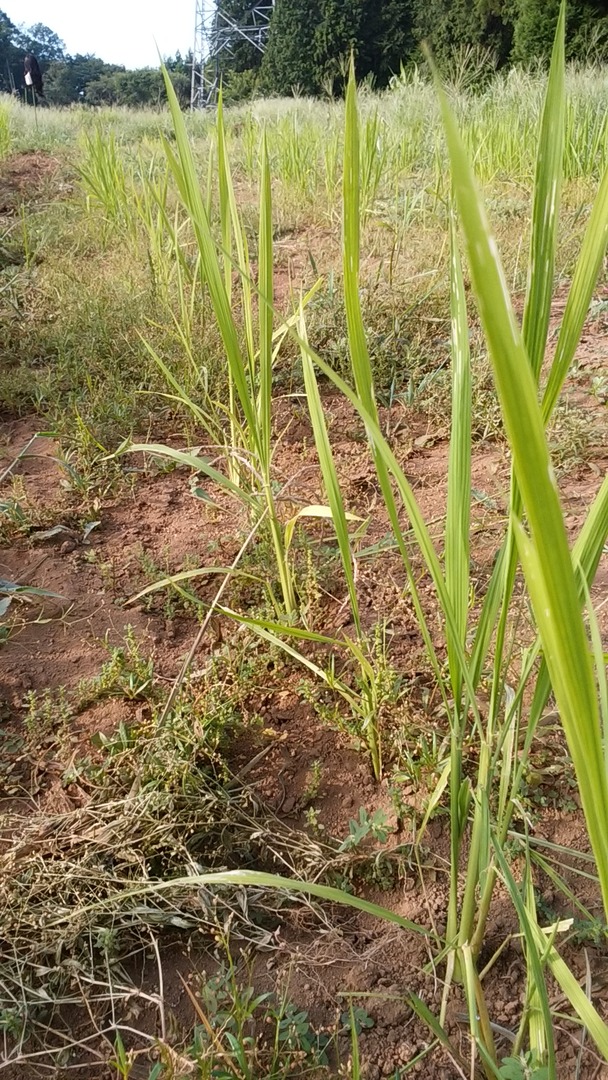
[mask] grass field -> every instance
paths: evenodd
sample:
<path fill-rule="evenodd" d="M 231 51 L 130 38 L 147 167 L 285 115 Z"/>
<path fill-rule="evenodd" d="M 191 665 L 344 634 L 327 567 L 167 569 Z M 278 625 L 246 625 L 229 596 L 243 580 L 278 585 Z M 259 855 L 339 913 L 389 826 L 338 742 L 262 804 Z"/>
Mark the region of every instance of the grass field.
<path fill-rule="evenodd" d="M 106 111 L 31 109 L 0 101 L 0 690 L 0 1028 L 5 1076 L 173 1078 L 406 1077 L 541 1080 L 608 1077 L 608 1002 L 605 976 L 608 904 L 607 465 L 608 301 L 604 262 L 608 222 L 608 77 L 602 69 L 565 70 L 559 32 L 550 75 L 511 72 L 487 78 L 471 63 L 454 68 L 443 92 L 421 68 L 378 97 L 351 84 L 344 101 L 262 101 L 213 115 Z"/>

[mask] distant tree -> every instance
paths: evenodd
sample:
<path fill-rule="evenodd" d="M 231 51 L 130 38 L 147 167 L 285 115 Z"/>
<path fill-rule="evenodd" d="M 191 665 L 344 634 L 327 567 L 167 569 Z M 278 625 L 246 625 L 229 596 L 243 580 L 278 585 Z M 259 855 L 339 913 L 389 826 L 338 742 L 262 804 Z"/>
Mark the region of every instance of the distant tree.
<path fill-rule="evenodd" d="M 36 57 L 43 71 L 50 62 L 63 60 L 65 56 L 65 44 L 53 30 L 41 23 L 37 23 L 30 27 L 19 31 L 16 38 L 16 45 L 25 52 L 32 52 Z"/>
<path fill-rule="evenodd" d="M 399 71 L 401 64 L 408 61 L 415 45 L 413 0 L 324 0 L 277 0 L 267 51 L 262 68 L 263 80 L 268 89 L 276 93 L 289 93 L 295 85 L 306 93 L 315 93 L 332 83 L 337 90 L 341 88 L 351 53 L 355 56 L 357 76 L 363 78 L 372 74 L 378 85 L 386 85 L 392 74 Z"/>
<path fill-rule="evenodd" d="M 481 35 L 481 21 L 477 4 L 468 0 L 416 0 L 416 29 L 419 40 L 428 42 L 436 58 L 440 60 L 462 45 L 478 43 Z"/>
<path fill-rule="evenodd" d="M 165 103 L 166 97 L 163 78 L 159 69 L 150 68 L 131 71 L 123 69 L 112 72 L 105 72 L 87 84 L 84 96 L 85 103 L 92 105 L 116 105 L 134 108 L 151 107 L 158 107 Z M 179 100 L 183 106 L 189 102 L 190 90 L 190 81 L 185 73 L 173 72 L 171 78 Z"/>
<path fill-rule="evenodd" d="M 419 57 L 420 41 L 428 40 L 440 65 L 462 47 L 477 45 L 491 48 L 499 65 L 547 57 L 551 50 L 560 0 L 276 0 L 265 56 L 248 41 L 236 39 L 225 55 L 222 72 L 227 100 L 235 102 L 256 92 L 318 94 L 330 85 L 341 90 L 350 55 L 354 56 L 358 78 L 372 76 L 379 87 L 387 84 L 392 74 Z M 163 83 L 157 68 L 129 71 L 89 55 L 67 56 L 63 42 L 52 29 L 40 23 L 19 28 L 0 10 L 0 92 L 23 88 L 23 59 L 26 51 L 32 51 L 43 68 L 47 101 L 62 106 L 78 100 L 91 104 L 117 104 L 132 107 L 157 106 L 164 102 Z M 567 50 L 569 58 L 608 58 L 608 0 L 568 0 Z M 165 60 L 182 106 L 189 103 L 192 54 L 178 54 Z M 252 23 L 255 0 L 217 0 L 216 27 L 225 17 L 242 26 Z"/>
<path fill-rule="evenodd" d="M 16 27 L 4 12 L 0 11 L 0 91 L 10 93 L 14 87 L 20 88 L 23 83 L 23 60 L 24 52 L 15 46 L 14 42 L 18 32 Z"/>
<path fill-rule="evenodd" d="M 357 59 L 357 73 L 361 78 L 373 73 L 376 83 L 381 87 L 387 85 L 392 75 L 398 74 L 402 65 L 406 65 L 417 52 L 417 44 L 415 34 L 415 12 L 413 0 L 385 0 L 379 4 L 372 0 L 366 0 L 362 23 L 364 30 L 358 46 Z"/>
<path fill-rule="evenodd" d="M 179 102 L 182 108 L 186 108 L 190 105 L 191 85 L 191 77 L 189 73 L 177 71 L 172 71 L 170 74 L 171 81 Z M 166 100 L 165 92 L 162 101 Z"/>
<path fill-rule="evenodd" d="M 320 92 L 323 73 L 320 69 L 317 51 L 317 37 L 321 16 L 321 0 L 276 0 L 266 52 L 263 59 L 261 73 L 263 87 L 274 93 L 288 95 L 296 88 L 304 94 L 314 94 Z"/>
<path fill-rule="evenodd" d="M 536 58 L 546 58 L 550 55 L 559 11 L 559 0 L 516 0 L 518 7 L 518 15 L 515 25 L 512 56 L 514 60 L 526 62 Z M 585 54 L 586 47 L 593 39 L 606 41 L 608 34 L 608 4 L 603 0 L 569 0 L 567 7 L 567 21 L 566 44 L 567 54 L 570 59 L 579 58 L 586 59 Z"/>
<path fill-rule="evenodd" d="M 12 45 L 14 37 L 16 33 L 16 28 L 7 15 L 2 11 L 0 11 L 0 48 L 5 49 Z"/>
<path fill-rule="evenodd" d="M 510 58 L 515 22 L 518 16 L 520 3 L 527 4 L 527 0 L 459 0 L 415 0 L 416 13 L 415 18 L 417 40 L 428 42 L 439 63 L 453 56 L 455 52 L 468 46 L 477 45 L 489 48 L 494 54 L 498 65 L 506 63 Z"/>
<path fill-rule="evenodd" d="M 169 57 L 164 60 L 165 65 L 170 75 L 172 83 L 182 108 L 189 106 L 190 102 L 193 55 L 191 49 L 182 57 L 181 52 L 177 52 L 174 57 Z"/>
<path fill-rule="evenodd" d="M 84 101 L 86 90 L 89 84 L 104 75 L 125 70 L 115 65 L 108 65 L 95 56 L 78 54 L 59 62 L 54 62 L 50 64 L 45 77 L 46 96 L 49 103 L 64 106 L 74 102 Z"/>
<path fill-rule="evenodd" d="M 320 0 L 320 18 L 315 35 L 315 57 L 317 65 L 317 80 L 321 82 L 336 79 L 341 83 L 352 52 L 358 61 L 363 39 L 368 36 L 368 28 L 364 23 L 367 5 L 366 0 Z M 367 74 L 358 62 L 358 72 L 360 76 Z"/>
<path fill-rule="evenodd" d="M 171 56 L 164 58 L 164 63 L 168 71 L 187 75 L 191 76 L 192 52 L 190 49 L 183 58 L 179 50 L 173 58 Z"/>

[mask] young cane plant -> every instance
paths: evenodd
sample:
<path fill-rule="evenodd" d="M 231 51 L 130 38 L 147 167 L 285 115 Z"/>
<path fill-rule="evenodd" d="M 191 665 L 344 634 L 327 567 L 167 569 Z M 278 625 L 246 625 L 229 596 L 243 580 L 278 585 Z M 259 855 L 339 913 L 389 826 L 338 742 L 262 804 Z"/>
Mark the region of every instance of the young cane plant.
<path fill-rule="evenodd" d="M 564 10 L 562 6 L 543 116 L 536 181 L 528 293 L 522 332 L 516 325 L 496 250 L 464 148 L 445 97 L 441 103 L 452 168 L 452 181 L 468 249 L 473 285 L 491 357 L 514 464 L 509 528 L 477 627 L 473 648 L 462 667 L 467 638 L 463 636 L 462 603 L 469 572 L 462 550 L 462 522 L 453 510 L 467 500 L 466 439 L 462 439 L 469 394 L 456 395 L 450 462 L 451 501 L 448 495 L 445 563 L 446 607 L 442 587 L 429 564 L 448 626 L 456 622 L 457 641 L 446 639 L 453 702 L 451 775 L 452 883 L 446 942 L 456 944 L 455 962 L 471 993 L 471 1007 L 483 1016 L 474 975 L 497 868 L 490 843 L 497 826 L 504 841 L 536 724 L 553 687 L 576 773 L 603 894 L 606 903 L 608 781 L 597 700 L 582 614 L 583 588 L 593 578 L 608 529 L 608 484 L 602 487 L 574 552 L 569 552 L 544 430 L 570 365 L 605 246 L 608 221 L 604 180 L 574 278 L 568 306 L 542 406 L 538 402 L 538 384 L 545 351 L 550 309 L 563 148 Z M 473 814 L 462 905 L 457 907 L 462 838 L 468 818 L 469 799 L 460 774 L 461 731 L 472 710 L 471 690 L 477 689 L 493 632 L 497 631 L 489 716 L 483 728 L 473 716 L 480 740 L 480 765 L 470 794 Z M 539 631 L 539 641 L 524 658 L 519 685 L 508 695 L 509 656 L 506 645 L 518 556 L 521 560 Z M 454 358 L 454 384 L 462 383 L 462 323 L 467 316 L 453 232 L 452 281 Z M 537 682 L 521 755 L 518 728 L 525 688 L 531 678 Z M 490 806 L 494 778 L 512 776 L 499 795 L 500 822 L 493 824 Z M 484 1056 L 496 1063 L 489 1033 L 478 1029 Z M 542 649 L 543 660 L 537 675 L 531 661 Z M 377 432 L 372 431 L 375 452 L 378 448 Z M 529 534 L 521 523 L 525 512 Z M 460 569 L 453 572 L 460 554 Z"/>
<path fill-rule="evenodd" d="M 254 515 L 265 513 L 280 584 L 283 609 L 289 617 L 294 614 L 297 604 L 293 574 L 286 554 L 284 532 L 279 516 L 272 475 L 272 385 L 274 361 L 289 324 L 275 330 L 273 306 L 273 236 L 271 186 L 266 139 L 262 140 L 258 253 L 258 274 L 257 289 L 252 284 L 246 236 L 238 215 L 225 141 L 221 103 L 218 118 L 218 155 L 221 246 L 219 250 L 211 226 L 208 206 L 203 198 L 185 124 L 170 79 L 163 69 L 176 140 L 176 151 L 165 141 L 167 160 L 195 235 L 201 284 L 207 291 L 226 355 L 228 376 L 228 402 L 217 411 L 227 417 L 229 427 L 227 476 L 210 461 L 197 454 L 178 451 L 156 444 L 137 444 L 129 448 L 164 456 L 202 473 L 240 499 Z M 241 285 L 245 344 L 243 349 L 235 314 L 232 277 L 236 271 Z M 172 378 L 173 388 L 189 408 L 193 403 Z M 255 312 L 254 294 L 257 298 L 258 343 L 254 341 Z M 313 290 L 304 298 L 307 303 Z"/>
<path fill-rule="evenodd" d="M 567 542 L 560 503 L 544 431 L 548 408 L 539 406 L 537 389 L 545 348 L 549 317 L 563 138 L 564 8 L 562 4 L 545 106 L 535 190 L 535 204 L 528 292 L 522 332 L 516 324 L 494 242 L 460 137 L 444 97 L 441 102 L 455 191 L 467 247 L 472 280 L 492 363 L 514 465 L 507 567 L 500 620 L 501 629 L 507 620 L 504 612 L 511 598 L 516 546 L 532 601 L 544 658 L 573 761 L 605 904 L 608 911 L 608 784 L 589 645 L 582 615 L 581 583 Z M 559 369 L 554 362 L 549 382 L 560 387 L 573 355 L 569 353 L 567 365 L 558 347 Z M 573 328 L 565 318 L 560 335 L 575 345 Z M 605 524 L 604 488 L 595 509 Z M 605 218 L 599 230 L 599 244 L 605 246 L 608 222 Z M 581 267 L 578 279 L 595 267 Z M 522 523 L 522 510 L 528 522 L 526 530 Z M 600 555 L 593 551 L 592 562 Z"/>

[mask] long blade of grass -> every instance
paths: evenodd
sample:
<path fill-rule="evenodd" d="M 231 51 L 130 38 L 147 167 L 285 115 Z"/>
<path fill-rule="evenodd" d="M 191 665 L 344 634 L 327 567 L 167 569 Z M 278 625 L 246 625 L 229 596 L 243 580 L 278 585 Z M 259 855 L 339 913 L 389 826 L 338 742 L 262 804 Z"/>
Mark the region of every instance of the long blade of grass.
<path fill-rule="evenodd" d="M 125 601 L 125 605 L 127 606 L 154 592 L 175 586 L 184 581 L 190 581 L 197 578 L 206 577 L 217 574 L 230 575 L 234 578 L 241 578 L 258 583 L 263 583 L 263 579 L 258 576 L 245 571 L 223 566 L 208 566 L 179 572 L 161 579 L 147 586 L 136 594 Z"/>
<path fill-rule="evenodd" d="M 565 89 L 564 85 L 565 55 L 564 37 L 565 27 L 565 8 L 561 5 L 543 110 L 536 165 L 527 292 L 523 318 L 522 339 L 531 367 L 535 383 L 539 381 L 546 345 L 551 308 L 562 172 L 565 118 Z M 489 715 L 491 727 L 497 722 L 504 686 L 503 657 L 517 567 L 517 549 L 514 543 L 513 528 L 510 523 L 505 542 L 506 554 L 500 608 L 496 632 L 495 654 Z M 512 474 L 510 496 L 510 521 L 520 520 L 522 510 L 520 493 L 516 476 Z"/>
<path fill-rule="evenodd" d="M 470 697 L 470 707 L 475 720 L 479 723 L 479 716 L 465 655 L 460 642 L 451 602 L 446 586 L 439 559 L 429 532 L 409 482 L 381 431 L 376 418 L 369 413 L 359 397 L 339 375 L 309 346 L 299 338 L 300 347 L 306 349 L 315 364 L 351 403 L 361 417 L 366 427 L 370 441 L 389 478 L 388 506 L 395 537 L 408 574 L 408 580 L 425 642 L 428 629 L 425 616 L 421 606 L 407 551 L 403 552 L 406 530 L 402 529 L 396 504 L 390 485 L 390 475 L 394 480 L 400 497 L 410 519 L 411 529 L 434 586 L 446 625 L 446 633 L 450 635 L 461 665 L 465 686 Z M 444 680 L 431 642 L 427 647 L 440 690 L 444 692 Z"/>
<path fill-rule="evenodd" d="M 564 149 L 565 113 L 566 101 L 564 84 L 565 66 L 565 7 L 562 3 L 560 9 L 543 112 L 536 167 L 529 266 L 529 276 L 522 328 L 523 339 L 536 383 L 539 378 L 545 352 L 551 308 Z"/>
<path fill-rule="evenodd" d="M 549 1077 L 556 1076 L 556 1060 L 551 1011 L 538 946 L 538 936 L 542 937 L 539 930 L 537 935 L 530 917 L 530 909 L 526 907 L 524 900 L 507 863 L 499 843 L 493 838 L 494 853 L 502 876 L 518 916 L 519 922 L 523 932 L 526 945 L 526 957 L 535 990 L 535 1004 L 539 1016 L 538 1025 L 542 1025 Z"/>
<path fill-rule="evenodd" d="M 551 942 L 526 910 L 519 890 L 498 843 L 495 843 L 495 851 L 501 874 L 517 912 L 526 941 L 529 961 L 533 969 L 536 990 L 540 991 L 539 1000 L 546 1033 L 552 1032 L 551 1016 L 541 964 L 547 964 L 559 985 L 604 1057 L 608 1059 L 608 1025 L 603 1021 L 580 985 Z M 556 1076 L 553 1038 L 548 1044 L 549 1076 Z M 554 934 L 554 927 L 549 933 Z"/>
<path fill-rule="evenodd" d="M 146 338 L 140 332 L 139 336 L 144 346 L 149 354 L 161 371 L 169 385 L 175 390 L 175 399 L 181 401 L 201 426 L 205 430 L 216 439 L 219 433 L 214 418 L 210 418 L 191 397 L 183 386 L 176 378 L 168 366 Z"/>
<path fill-rule="evenodd" d="M 304 381 L 311 421 L 325 489 L 330 508 L 348 590 L 353 618 L 358 638 L 361 636 L 361 626 L 354 574 L 348 522 L 329 438 L 322 405 L 312 361 L 306 349 L 301 349 Z M 302 313 L 299 329 L 301 341 L 307 343 L 306 329 Z"/>
<path fill-rule="evenodd" d="M 546 424 L 553 411 L 574 356 L 602 264 L 608 241 L 608 170 L 606 170 L 593 206 L 570 288 L 558 339 L 555 355 L 542 402 L 543 418 Z"/>
<path fill-rule="evenodd" d="M 273 341 L 273 309 L 274 295 L 273 272 L 273 238 L 271 184 L 266 137 L 264 132 L 262 147 L 260 198 L 258 269 L 259 307 L 259 397 L 258 412 L 260 427 L 260 438 L 263 448 L 263 460 L 270 465 L 270 449 L 272 420 L 271 415 L 272 395 Z"/>
<path fill-rule="evenodd" d="M 552 974 L 586 1029 L 593 1039 L 604 1058 L 608 1060 L 608 1027 L 591 1002 L 571 971 L 553 946 L 546 947 L 542 933 L 538 928 L 534 928 L 537 948 L 541 954 L 545 945 L 546 962 L 550 969 Z"/>
<path fill-rule="evenodd" d="M 572 561 L 578 584 L 579 601 L 582 607 L 588 589 L 593 583 L 608 535 L 608 475 L 607 475 L 588 513 L 583 526 L 572 549 Z M 545 659 L 543 659 L 536 682 L 534 696 L 531 704 L 528 723 L 529 733 L 533 731 L 548 701 L 552 689 Z"/>
<path fill-rule="evenodd" d="M 446 621 L 448 640 L 456 655 L 462 654 L 450 601 L 437 556 L 409 486 L 380 432 L 371 366 L 360 302 L 360 133 L 354 65 L 352 60 L 346 98 L 345 136 L 343 182 L 343 266 L 345 306 L 350 357 L 356 390 L 355 396 L 341 379 L 315 356 L 310 356 L 346 395 L 358 411 L 364 422 L 379 482 L 393 532 L 404 566 L 418 621 L 430 661 L 442 694 L 446 697 L 441 670 L 415 579 L 391 484 L 391 474 L 396 478 L 393 466 L 397 467 L 405 487 L 400 491 L 408 490 L 407 508 L 410 515 L 414 514 L 419 534 L 424 537 L 423 553 L 438 593 Z M 466 661 L 462 655 L 463 668 Z"/>
<path fill-rule="evenodd" d="M 271 464 L 273 350 L 274 291 L 273 238 L 271 183 L 266 138 L 264 135 L 262 150 L 260 197 L 258 271 L 259 315 L 259 386 L 257 398 L 257 441 L 260 464 L 264 479 L 264 491 L 269 511 L 269 522 L 285 606 L 288 612 L 293 612 L 296 607 L 295 589 L 289 565 L 286 560 L 283 535 L 277 519 L 270 474 Z"/>
<path fill-rule="evenodd" d="M 236 870 L 212 873 L 199 874 L 138 885 L 125 889 L 121 895 L 123 900 L 135 899 L 175 890 L 193 890 L 206 886 L 250 886 L 260 888 L 285 890 L 289 892 L 302 893 L 330 902 L 348 906 L 406 930 L 429 938 L 433 936 L 428 929 L 390 910 L 334 887 L 255 871 Z M 105 902 L 101 901 L 86 908 L 87 912 L 105 909 Z M 62 915 L 51 921 L 53 926 L 61 925 L 69 916 Z"/>
<path fill-rule="evenodd" d="M 213 466 L 205 459 L 195 454 L 176 450 L 164 444 L 147 444 L 129 444 L 125 449 L 129 452 L 144 452 L 154 456 L 166 458 L 173 461 L 177 464 L 187 466 L 196 472 L 202 472 L 221 487 L 229 491 L 239 499 L 252 507 L 256 506 L 256 500 L 248 496 L 246 492 Z"/>
<path fill-rule="evenodd" d="M 224 190 L 227 203 L 227 210 L 232 228 L 231 233 L 236 250 L 236 268 L 239 274 L 243 298 L 243 313 L 247 351 L 251 374 L 253 378 L 254 344 L 252 294 L 252 283 L 247 236 L 242 224 L 237 205 L 229 158 L 226 147 L 225 129 L 223 121 L 223 103 L 221 115 L 218 108 L 218 139 L 221 131 L 222 147 L 222 159 L 219 171 L 223 177 Z M 235 268 L 234 263 L 230 268 L 230 275 Z M 231 253 L 228 248 L 228 257 Z"/>
<path fill-rule="evenodd" d="M 448 1035 L 436 1017 L 421 998 L 414 993 L 409 993 L 407 1000 L 415 1014 L 425 1023 L 452 1060 L 460 1076 L 465 1080 L 470 1074 L 468 1063 L 461 1057 L 458 1051 L 452 1044 Z"/>
<path fill-rule="evenodd" d="M 600 880 L 605 909 L 608 913 L 608 785 L 595 684 L 577 593 L 574 570 L 570 570 L 571 596 L 561 612 L 556 601 L 560 586 L 548 573 L 541 553 L 520 524 L 516 524 L 516 535 L 520 558 L 529 590 L 552 684 L 576 773 L 579 791 Z M 561 580 L 565 587 L 565 574 Z"/>
<path fill-rule="evenodd" d="M 544 1009 L 539 988 L 536 981 L 534 966 L 527 945 L 525 949 L 526 967 L 526 980 L 527 1018 L 530 1050 L 534 1055 L 539 1064 L 545 1064 L 548 1048 L 548 1033 L 545 1027 Z M 527 916 L 532 924 L 537 923 L 537 910 L 528 847 L 526 847 L 525 856 L 525 872 L 523 884 L 523 896 L 522 900 Z"/>
<path fill-rule="evenodd" d="M 448 487 L 445 538 L 445 573 L 446 587 L 451 599 L 455 620 L 463 650 L 466 642 L 467 619 L 469 595 L 471 469 L 471 372 L 467 307 L 453 211 L 450 216 L 450 236 L 451 240 L 450 279 L 452 337 L 452 419 L 448 471 Z M 462 675 L 458 658 L 448 645 L 452 687 L 457 710 L 459 710 L 462 687 Z"/>
<path fill-rule="evenodd" d="M 227 617 L 236 622 L 248 626 L 256 632 L 262 629 L 274 635 L 277 640 L 272 643 L 283 647 L 283 642 L 278 639 L 280 635 L 300 640 L 308 641 L 336 648 L 344 644 L 344 641 L 339 639 L 287 623 L 276 622 L 259 616 L 247 616 L 226 607 L 222 607 L 217 609 Z"/>
<path fill-rule="evenodd" d="M 448 475 L 448 487 L 445 534 L 445 585 L 450 598 L 457 630 L 458 652 L 454 649 L 454 640 L 448 634 L 448 660 L 454 705 L 450 721 L 450 892 L 446 933 L 448 939 L 456 938 L 458 931 L 458 906 L 460 851 L 464 823 L 461 819 L 463 713 L 467 710 L 462 700 L 463 673 L 461 656 L 466 654 L 470 566 L 471 434 L 471 372 L 467 307 L 456 231 L 455 212 L 452 206 L 450 212 L 450 289 L 452 376 L 452 412 Z"/>
<path fill-rule="evenodd" d="M 579 601 L 582 608 L 587 588 L 593 583 L 608 534 L 608 479 L 607 475 L 587 515 L 586 519 L 572 550 L 572 565 L 577 578 Z M 498 836 L 501 843 L 506 840 L 516 803 L 527 766 L 530 751 L 537 727 L 551 694 L 551 681 L 545 657 L 542 657 L 529 710 L 524 741 L 518 755 L 518 763 L 512 777 L 509 800 L 503 814 L 498 816 Z M 493 889 L 493 874 L 490 875 L 479 903 L 477 925 L 472 945 L 476 953 L 481 947 L 485 925 Z M 538 651 L 540 643 L 538 641 L 530 652 L 530 660 Z M 520 690 L 522 694 L 528 680 L 524 673 Z M 604 731 L 604 743 L 606 748 L 606 733 Z"/>
<path fill-rule="evenodd" d="M 205 208 L 186 127 L 173 86 L 164 65 L 163 72 L 178 153 L 177 158 L 165 140 L 165 151 L 182 199 L 190 216 L 201 258 L 201 265 L 226 353 L 231 375 L 248 428 L 253 438 L 257 437 L 256 415 L 250 393 L 239 343 L 238 332 L 233 316 L 208 218 Z"/>
<path fill-rule="evenodd" d="M 232 233 L 229 197 L 229 167 L 225 142 L 225 130 L 223 114 L 223 93 L 220 87 L 217 105 L 217 134 L 218 156 L 219 204 L 220 223 L 224 268 L 224 283 L 229 302 L 232 297 Z"/>

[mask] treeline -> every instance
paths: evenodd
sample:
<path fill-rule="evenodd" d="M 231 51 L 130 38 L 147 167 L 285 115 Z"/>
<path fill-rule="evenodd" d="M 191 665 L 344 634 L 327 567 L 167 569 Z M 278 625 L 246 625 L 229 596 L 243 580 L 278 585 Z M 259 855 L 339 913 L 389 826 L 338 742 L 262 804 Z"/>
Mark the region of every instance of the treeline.
<path fill-rule="evenodd" d="M 378 88 L 387 85 L 392 75 L 421 59 L 420 44 L 427 40 L 441 66 L 472 50 L 487 57 L 489 67 L 532 63 L 550 54 L 559 8 L 559 0 L 277 0 L 265 56 L 240 48 L 224 75 L 235 96 L 255 88 L 264 93 L 287 94 L 296 90 L 307 95 L 340 90 L 350 52 L 354 52 L 359 79 L 370 78 Z M 569 0 L 567 41 L 568 59 L 603 61 L 608 60 L 608 0 Z M 245 0 L 219 0 L 220 6 L 231 13 L 252 6 Z"/>
<path fill-rule="evenodd" d="M 428 41 L 440 66 L 452 63 L 471 49 L 484 59 L 488 70 L 514 63 L 528 64 L 549 56 L 559 8 L 559 0 L 276 0 L 265 54 L 243 39 L 224 55 L 222 72 L 227 100 L 237 100 L 255 93 L 284 95 L 296 92 L 309 95 L 341 92 L 350 55 L 354 54 L 359 79 L 369 78 L 380 89 L 403 68 L 421 61 L 421 41 Z M 43 24 L 20 29 L 0 10 L 0 91 L 23 93 L 23 59 L 26 51 L 35 52 L 43 72 L 46 98 L 50 104 L 67 105 L 76 102 L 140 107 L 161 104 L 165 98 L 161 73 L 155 68 L 132 70 L 106 63 L 92 55 L 69 56 L 59 36 Z M 608 0 L 568 0 L 567 48 L 569 59 L 608 61 Z M 186 107 L 190 98 L 191 53 L 166 60 L 180 102 Z M 253 0 L 217 0 L 219 9 L 240 24 L 250 22 Z"/>
<path fill-rule="evenodd" d="M 24 79 L 23 61 L 26 52 L 31 51 L 37 56 L 43 75 L 45 99 L 52 105 L 67 105 L 77 102 L 93 105 L 119 105 L 138 107 L 163 104 L 166 99 L 161 72 L 156 68 L 129 70 L 121 66 L 108 64 L 93 55 L 68 55 L 62 40 L 49 28 L 40 23 L 26 29 L 15 26 L 4 12 L 0 11 L 0 92 L 23 95 Z M 184 106 L 190 102 L 191 55 L 182 58 L 179 53 L 166 61 L 178 96 Z"/>

